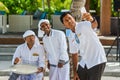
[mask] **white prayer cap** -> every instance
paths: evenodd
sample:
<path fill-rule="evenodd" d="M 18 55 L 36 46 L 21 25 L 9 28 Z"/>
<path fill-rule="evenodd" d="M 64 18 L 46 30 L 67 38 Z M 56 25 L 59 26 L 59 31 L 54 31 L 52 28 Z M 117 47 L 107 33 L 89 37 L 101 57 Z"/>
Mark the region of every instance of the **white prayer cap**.
<path fill-rule="evenodd" d="M 43 37 L 44 33 L 44 31 L 40 30 L 40 27 L 38 30 L 38 37 Z"/>
<path fill-rule="evenodd" d="M 23 38 L 28 37 L 26 36 L 34 35 L 35 37 L 35 33 L 31 30 L 27 30 L 23 35 Z"/>
<path fill-rule="evenodd" d="M 51 24 L 50 23 L 48 19 L 41 19 L 38 24 L 38 28 L 42 28 L 41 27 L 40 25 L 44 22 Z"/>

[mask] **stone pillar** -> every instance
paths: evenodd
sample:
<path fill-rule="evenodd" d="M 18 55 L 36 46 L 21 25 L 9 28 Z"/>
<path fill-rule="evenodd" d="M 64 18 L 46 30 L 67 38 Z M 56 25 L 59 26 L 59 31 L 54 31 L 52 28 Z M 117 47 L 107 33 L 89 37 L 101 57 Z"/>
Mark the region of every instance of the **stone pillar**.
<path fill-rule="evenodd" d="M 111 18 L 111 0 L 101 0 L 101 4 L 100 15 L 100 29 L 101 35 L 110 35 L 111 34 L 110 29 L 110 25 L 111 21 L 110 16 Z"/>

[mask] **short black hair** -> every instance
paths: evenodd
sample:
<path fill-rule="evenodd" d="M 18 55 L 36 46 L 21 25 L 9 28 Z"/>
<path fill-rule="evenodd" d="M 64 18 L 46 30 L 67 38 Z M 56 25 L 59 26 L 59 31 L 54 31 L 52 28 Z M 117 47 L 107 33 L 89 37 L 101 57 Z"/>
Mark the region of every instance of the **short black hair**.
<path fill-rule="evenodd" d="M 71 14 L 70 12 L 63 12 L 60 17 L 60 20 L 63 24 L 63 18 L 68 14 L 72 15 Z"/>

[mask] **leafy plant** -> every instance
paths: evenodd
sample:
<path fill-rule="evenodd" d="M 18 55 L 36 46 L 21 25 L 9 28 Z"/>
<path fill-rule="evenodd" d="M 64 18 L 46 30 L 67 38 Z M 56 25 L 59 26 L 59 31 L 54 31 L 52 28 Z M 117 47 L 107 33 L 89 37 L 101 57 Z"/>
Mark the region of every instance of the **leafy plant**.
<path fill-rule="evenodd" d="M 0 1 L 0 11 L 6 11 L 4 12 L 9 13 L 9 11 L 7 7 Z"/>
<path fill-rule="evenodd" d="M 59 12 L 63 9 L 70 9 L 70 5 L 72 0 L 1 0 L 1 2 L 3 2 L 7 7 L 10 11 L 9 15 L 10 14 L 20 14 L 24 11 L 27 11 L 28 14 L 32 14 L 38 9 L 41 11 L 46 12 L 50 15 L 55 13 L 56 11 Z"/>
<path fill-rule="evenodd" d="M 37 0 L 1 0 L 7 7 L 10 11 L 9 15 L 10 14 L 20 14 L 24 11 L 26 10 L 28 13 L 29 14 L 30 14 L 34 11 L 35 11 L 38 6 L 37 4 Z"/>
<path fill-rule="evenodd" d="M 100 16 L 100 0 L 90 0 L 90 10 L 95 10 L 97 12 L 94 14 Z"/>
<path fill-rule="evenodd" d="M 51 14 L 55 14 L 57 12 L 61 12 L 62 9 L 68 9 L 69 11 L 71 3 L 72 0 L 49 0 L 49 2 L 48 4 L 48 0 L 44 0 L 44 4 L 43 2 L 44 8 L 41 8 L 41 6 L 39 6 L 39 9 L 44 11 L 48 13 L 48 17 L 50 20 L 50 16 Z"/>
<path fill-rule="evenodd" d="M 100 1 L 102 0 L 90 0 L 90 8 L 91 10 L 95 10 L 96 12 L 96 14 L 94 15 L 100 16 Z M 116 17 L 117 16 L 117 12 L 114 11 L 114 0 L 110 0 L 111 2 L 111 15 L 112 17 Z"/>
<path fill-rule="evenodd" d="M 111 16 L 114 17 L 118 16 L 117 12 L 114 10 L 114 0 L 111 0 L 111 5 L 112 7 L 111 12 Z"/>

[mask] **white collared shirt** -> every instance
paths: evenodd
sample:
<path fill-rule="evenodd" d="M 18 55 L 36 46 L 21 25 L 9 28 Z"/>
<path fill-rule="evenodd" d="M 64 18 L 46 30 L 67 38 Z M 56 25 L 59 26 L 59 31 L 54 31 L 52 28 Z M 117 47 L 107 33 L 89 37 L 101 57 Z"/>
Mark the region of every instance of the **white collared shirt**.
<path fill-rule="evenodd" d="M 34 46 L 30 49 L 28 48 L 27 43 L 26 43 L 19 45 L 16 50 L 13 57 L 12 64 L 14 64 L 14 61 L 16 57 L 21 58 L 23 64 L 30 64 L 35 65 L 39 67 L 43 67 L 44 69 L 45 65 L 45 54 L 43 46 L 39 44 L 38 46 L 38 44 L 34 44 Z"/>
<path fill-rule="evenodd" d="M 65 34 L 61 31 L 52 29 L 50 35 L 49 36 L 45 35 L 43 39 L 43 44 L 47 53 L 47 57 L 51 65 L 52 64 L 57 65 L 59 60 L 61 60 L 68 61 L 69 59 L 67 51 L 67 46 Z"/>
<path fill-rule="evenodd" d="M 69 53 L 74 54 L 74 53 L 78 53 L 79 47 L 78 49 L 79 46 L 75 39 L 75 32 L 74 34 L 71 30 L 70 33 L 70 35 L 68 37 L 69 49 Z"/>
<path fill-rule="evenodd" d="M 80 61 L 80 64 L 84 69 L 85 63 L 88 69 L 98 64 L 103 63 L 107 61 L 104 49 L 100 41 L 99 42 L 99 37 L 98 39 L 97 35 L 93 30 L 91 26 L 91 23 L 88 21 L 83 21 L 76 24 L 75 34 L 76 33 L 78 37 L 80 42 L 79 46 L 80 50 L 80 56 L 82 57 Z"/>

